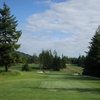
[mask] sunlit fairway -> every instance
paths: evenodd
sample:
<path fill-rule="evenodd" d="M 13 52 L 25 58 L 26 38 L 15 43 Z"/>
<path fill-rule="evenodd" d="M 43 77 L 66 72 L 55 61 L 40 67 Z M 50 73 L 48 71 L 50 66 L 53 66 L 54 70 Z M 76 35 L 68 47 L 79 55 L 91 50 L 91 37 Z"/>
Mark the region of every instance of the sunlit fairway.
<path fill-rule="evenodd" d="M 0 76 L 0 100 L 100 100 L 100 80 L 95 78 L 83 76 L 77 76 L 66 74 L 67 73 L 62 71 L 60 72 L 55 72 L 41 73 L 37 73 L 37 71 L 33 71 L 35 72 L 19 72 L 13 73 L 15 72 L 1 73 Z"/>

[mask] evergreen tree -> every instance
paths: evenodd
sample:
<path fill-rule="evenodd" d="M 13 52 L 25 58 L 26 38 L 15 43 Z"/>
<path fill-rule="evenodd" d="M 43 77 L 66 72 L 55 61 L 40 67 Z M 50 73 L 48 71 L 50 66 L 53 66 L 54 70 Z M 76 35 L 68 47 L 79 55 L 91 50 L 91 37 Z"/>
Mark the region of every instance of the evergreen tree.
<path fill-rule="evenodd" d="M 38 63 L 38 56 L 35 54 L 31 57 L 30 62 L 33 63 Z"/>
<path fill-rule="evenodd" d="M 58 56 L 56 51 L 55 50 L 53 54 L 51 51 L 52 50 L 48 50 L 44 51 L 44 49 L 41 54 L 40 52 L 39 59 L 40 63 L 40 67 L 42 70 L 47 69 L 59 71 L 61 68 L 65 68 L 65 59 L 64 58 L 62 59 Z"/>
<path fill-rule="evenodd" d="M 51 69 L 55 71 L 59 71 L 62 67 L 62 59 L 58 56 L 56 51 L 54 49 L 53 55 L 52 53 L 53 57 L 53 60 Z"/>
<path fill-rule="evenodd" d="M 85 61 L 85 56 L 83 54 L 82 56 L 80 55 L 77 60 L 78 60 L 77 63 L 78 61 L 78 66 L 83 67 L 84 67 Z"/>
<path fill-rule="evenodd" d="M 56 54 L 53 59 L 52 68 L 54 71 L 59 71 L 61 67 L 61 61 L 60 56 L 59 58 Z"/>
<path fill-rule="evenodd" d="M 41 66 L 40 65 L 41 69 L 51 69 L 52 64 L 53 56 L 51 52 L 51 50 L 47 50 L 45 51 L 43 50 L 41 54 L 40 52 L 39 58 Z"/>
<path fill-rule="evenodd" d="M 66 68 L 66 61 L 67 63 L 66 57 L 62 55 L 61 64 L 61 68 Z"/>
<path fill-rule="evenodd" d="M 21 45 L 17 44 L 18 40 L 21 35 L 21 31 L 17 31 L 17 28 L 16 28 L 18 24 L 17 25 L 16 17 L 13 16 L 15 15 L 11 15 L 10 8 L 4 3 L 2 8 L 0 10 L 0 64 L 3 66 L 5 66 L 5 70 L 6 72 L 8 71 L 8 67 L 10 67 L 13 62 L 14 64 L 15 58 L 15 52 L 20 46 Z"/>
<path fill-rule="evenodd" d="M 78 64 L 78 58 L 74 57 L 75 58 L 69 58 L 71 64 Z"/>
<path fill-rule="evenodd" d="M 88 51 L 86 59 L 85 64 L 85 68 L 83 74 L 94 76 L 96 76 L 100 77 L 100 27 L 99 27 L 96 32 L 96 33 L 92 39 L 92 42 L 90 43 L 89 52 Z"/>

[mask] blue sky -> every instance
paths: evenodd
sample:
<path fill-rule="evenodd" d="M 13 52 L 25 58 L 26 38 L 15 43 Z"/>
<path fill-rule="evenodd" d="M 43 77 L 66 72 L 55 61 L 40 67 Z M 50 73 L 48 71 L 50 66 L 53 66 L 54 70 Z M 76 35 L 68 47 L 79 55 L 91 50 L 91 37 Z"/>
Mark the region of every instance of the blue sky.
<path fill-rule="evenodd" d="M 20 23 L 20 21 L 23 22 L 25 21 L 28 16 L 34 13 L 39 13 L 44 11 L 49 8 L 49 6 L 44 4 L 45 3 L 40 4 L 42 3 L 37 3 L 38 0 L 26 0 L 27 1 L 23 0 L 19 0 L 21 1 L 17 0 L 0 0 L 2 5 L 4 1 L 8 4 L 7 5 L 11 8 L 12 15 L 13 13 L 17 18 L 19 21 Z M 42 0 L 39 0 L 40 1 Z"/>
<path fill-rule="evenodd" d="M 14 14 L 17 18 L 19 21 L 19 22 L 23 22 L 24 23 L 28 16 L 35 13 L 41 13 L 45 11 L 50 8 L 50 1 L 55 2 L 53 3 L 58 3 L 66 1 L 64 0 L 19 0 L 21 1 L 17 0 L 0 0 L 1 4 L 0 5 L 1 7 L 3 3 L 6 2 L 7 4 L 11 9 L 12 14 Z"/>
<path fill-rule="evenodd" d="M 100 5 L 100 0 L 4 0 L 0 0 L 0 7 L 2 7 L 3 2 L 6 1 L 7 5 L 11 8 L 11 13 L 15 15 L 19 23 L 18 28 L 22 30 L 22 35 L 19 41 L 19 42 L 21 45 L 20 49 L 19 50 L 26 53 L 31 54 L 31 55 L 35 53 L 39 54 L 43 48 L 45 50 L 48 49 L 56 50 L 59 54 L 60 56 L 63 52 L 64 55 L 72 57 L 76 57 L 80 55 L 85 54 L 85 51 L 88 51 L 89 41 L 90 43 L 91 39 L 95 33 L 95 32 L 97 28 L 100 24 L 100 8 L 99 3 Z"/>

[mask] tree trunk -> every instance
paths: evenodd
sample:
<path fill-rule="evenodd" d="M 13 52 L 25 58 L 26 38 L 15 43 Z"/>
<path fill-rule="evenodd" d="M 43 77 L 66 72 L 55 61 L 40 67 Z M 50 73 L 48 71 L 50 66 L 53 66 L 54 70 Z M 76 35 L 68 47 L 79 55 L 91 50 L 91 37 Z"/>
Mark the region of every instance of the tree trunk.
<path fill-rule="evenodd" d="M 8 66 L 6 64 L 5 68 L 5 72 L 8 72 Z"/>

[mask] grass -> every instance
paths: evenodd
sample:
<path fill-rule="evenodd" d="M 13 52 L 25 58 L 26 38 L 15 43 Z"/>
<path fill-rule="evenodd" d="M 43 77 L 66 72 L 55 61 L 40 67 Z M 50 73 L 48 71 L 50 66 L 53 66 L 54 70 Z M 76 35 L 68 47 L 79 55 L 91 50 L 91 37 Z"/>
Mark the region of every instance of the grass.
<path fill-rule="evenodd" d="M 38 71 L 30 72 L 23 72 L 15 71 L 15 73 L 12 71 L 11 71 L 7 73 L 2 72 L 1 74 L 0 72 L 0 100 L 100 100 L 100 80 L 92 77 L 82 76 L 75 76 L 71 74 L 66 74 L 66 71 L 56 72 L 41 73 L 41 74 L 36 72 Z M 76 72 L 75 70 L 74 68 L 74 72 Z M 18 74 L 15 74 L 16 73 Z"/>
<path fill-rule="evenodd" d="M 41 65 L 37 64 L 28 64 L 28 66 L 30 70 L 31 71 L 33 71 L 41 68 L 38 67 Z M 25 64 L 18 64 L 11 66 L 11 68 L 9 69 L 17 70 L 21 71 L 22 70 L 22 66 Z"/>
<path fill-rule="evenodd" d="M 83 68 L 73 64 L 74 65 L 70 64 L 65 65 L 67 66 L 67 70 L 66 68 L 67 74 L 72 74 L 77 73 L 82 74 Z"/>

